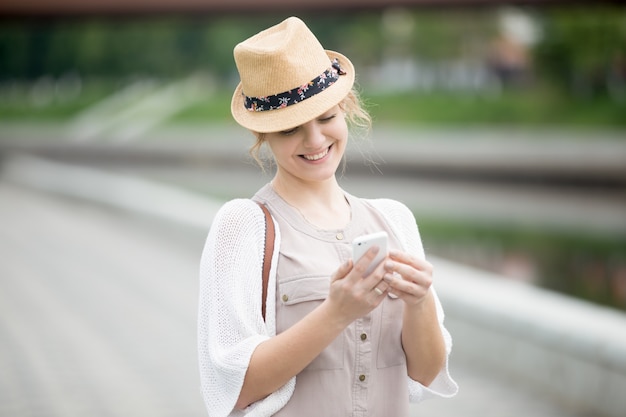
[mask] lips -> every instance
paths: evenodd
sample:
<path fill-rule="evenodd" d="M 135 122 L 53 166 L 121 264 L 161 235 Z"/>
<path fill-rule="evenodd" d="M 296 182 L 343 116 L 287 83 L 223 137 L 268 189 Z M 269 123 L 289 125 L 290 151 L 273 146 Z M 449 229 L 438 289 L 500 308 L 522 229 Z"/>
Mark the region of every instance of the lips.
<path fill-rule="evenodd" d="M 317 161 L 324 158 L 329 153 L 331 146 L 329 146 L 329 147 L 318 153 L 314 154 L 307 154 L 301 155 L 301 157 L 309 161 Z"/>

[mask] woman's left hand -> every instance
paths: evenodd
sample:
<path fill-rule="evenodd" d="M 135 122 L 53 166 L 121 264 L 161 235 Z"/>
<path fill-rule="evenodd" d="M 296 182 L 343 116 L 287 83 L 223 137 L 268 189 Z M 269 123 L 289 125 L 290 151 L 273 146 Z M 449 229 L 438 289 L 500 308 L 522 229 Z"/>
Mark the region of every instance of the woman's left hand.
<path fill-rule="evenodd" d="M 421 259 L 404 252 L 394 250 L 389 252 L 389 256 L 384 266 L 386 272 L 383 278 L 388 286 L 386 291 L 397 296 L 409 305 L 418 305 L 425 299 L 429 292 L 432 281 L 433 266 L 427 260 Z"/>

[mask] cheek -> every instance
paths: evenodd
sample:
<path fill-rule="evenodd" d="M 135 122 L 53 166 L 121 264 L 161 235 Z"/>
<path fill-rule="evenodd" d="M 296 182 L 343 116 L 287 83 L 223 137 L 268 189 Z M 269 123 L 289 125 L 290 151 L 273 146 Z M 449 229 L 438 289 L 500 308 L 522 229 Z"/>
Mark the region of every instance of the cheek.
<path fill-rule="evenodd" d="M 342 126 L 338 127 L 335 138 L 336 137 L 338 139 L 341 147 L 344 148 L 347 146 L 349 131 L 347 125 L 343 124 Z"/>
<path fill-rule="evenodd" d="M 272 156 L 275 161 L 279 162 L 285 159 L 285 154 L 284 149 L 283 149 L 279 147 L 277 149 L 271 148 L 270 147 Z"/>
<path fill-rule="evenodd" d="M 281 152 L 284 148 L 286 148 L 284 141 L 280 141 L 279 139 L 274 136 L 267 135 L 265 139 L 265 143 L 267 147 L 271 152 L 274 155 Z"/>
<path fill-rule="evenodd" d="M 338 121 L 338 122 L 334 127 L 333 125 L 333 130 L 332 134 L 336 139 L 340 141 L 344 144 L 347 142 L 349 131 L 345 118 Z"/>

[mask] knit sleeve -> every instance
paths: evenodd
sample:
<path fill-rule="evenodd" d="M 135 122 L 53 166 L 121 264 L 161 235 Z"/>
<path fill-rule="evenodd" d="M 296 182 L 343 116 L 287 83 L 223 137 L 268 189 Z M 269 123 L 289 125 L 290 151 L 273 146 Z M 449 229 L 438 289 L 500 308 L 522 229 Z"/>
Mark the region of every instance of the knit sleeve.
<path fill-rule="evenodd" d="M 239 199 L 228 202 L 219 210 L 214 219 L 203 250 L 200 266 L 198 325 L 198 342 L 199 364 L 203 396 L 209 416 L 252 416 L 271 415 L 285 405 L 293 391 L 293 381 L 266 398 L 241 411 L 234 410 L 252 354 L 258 345 L 273 336 L 273 326 L 266 325 L 261 315 L 262 291 L 262 269 L 265 240 L 265 222 L 263 213 L 256 203 L 250 200 Z M 274 308 L 268 308 L 268 322 L 274 322 Z M 275 278 L 270 280 L 270 285 L 275 282 Z"/>
<path fill-rule="evenodd" d="M 431 384 L 427 387 L 407 376 L 409 383 L 409 398 L 412 403 L 417 403 L 426 399 L 438 397 L 448 398 L 456 395 L 459 387 L 449 374 L 449 361 L 452 345 L 452 338 L 444 324 L 444 311 L 435 289 L 436 279 L 435 275 L 434 283 L 431 287 L 435 300 L 438 320 L 444 339 L 447 354 L 445 365 Z M 425 259 L 425 253 L 416 221 L 411 211 L 402 203 L 388 199 L 370 200 L 372 205 L 378 209 L 386 219 L 394 233 L 402 243 L 404 250 Z"/>

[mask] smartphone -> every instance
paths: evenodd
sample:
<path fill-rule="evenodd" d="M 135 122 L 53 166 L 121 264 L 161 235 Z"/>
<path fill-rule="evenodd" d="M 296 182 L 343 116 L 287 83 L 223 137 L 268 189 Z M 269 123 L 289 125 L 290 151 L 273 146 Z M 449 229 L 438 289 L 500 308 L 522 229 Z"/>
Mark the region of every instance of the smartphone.
<path fill-rule="evenodd" d="M 370 264 L 365 273 L 364 276 L 370 275 L 374 270 L 387 255 L 388 251 L 387 246 L 388 236 L 385 231 L 361 236 L 355 239 L 352 244 L 353 248 L 353 262 L 357 262 L 371 246 L 379 246 L 379 251 L 374 259 Z"/>

